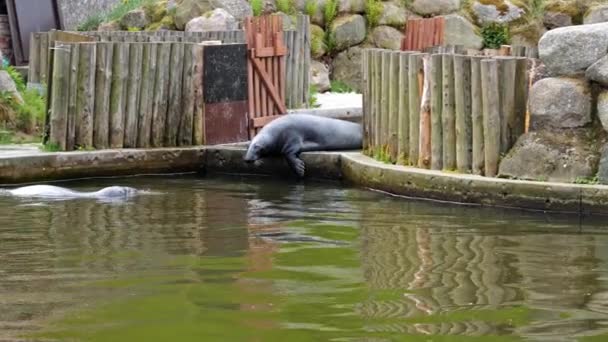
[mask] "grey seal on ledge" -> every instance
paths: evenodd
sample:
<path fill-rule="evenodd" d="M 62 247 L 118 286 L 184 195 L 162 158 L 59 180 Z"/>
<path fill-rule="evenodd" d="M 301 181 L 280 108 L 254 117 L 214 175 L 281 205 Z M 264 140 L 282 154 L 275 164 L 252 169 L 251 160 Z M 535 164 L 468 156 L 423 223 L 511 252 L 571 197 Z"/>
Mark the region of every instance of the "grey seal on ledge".
<path fill-rule="evenodd" d="M 305 175 L 305 163 L 299 158 L 300 152 L 315 151 L 344 150 L 361 149 L 363 137 L 362 125 L 342 120 L 307 114 L 288 114 L 274 120 L 264 127 L 252 140 L 245 155 L 244 160 L 249 163 L 254 162 L 263 157 L 273 155 L 283 155 L 291 168 L 300 178 Z"/>
<path fill-rule="evenodd" d="M 134 196 L 138 193 L 138 190 L 130 187 L 115 186 L 107 187 L 97 191 L 91 192 L 84 192 L 76 191 L 61 187 L 49 185 L 34 185 L 11 189 L 6 189 L 1 191 L 0 194 L 2 193 L 18 197 L 45 198 L 83 198 L 106 199 L 126 198 Z"/>

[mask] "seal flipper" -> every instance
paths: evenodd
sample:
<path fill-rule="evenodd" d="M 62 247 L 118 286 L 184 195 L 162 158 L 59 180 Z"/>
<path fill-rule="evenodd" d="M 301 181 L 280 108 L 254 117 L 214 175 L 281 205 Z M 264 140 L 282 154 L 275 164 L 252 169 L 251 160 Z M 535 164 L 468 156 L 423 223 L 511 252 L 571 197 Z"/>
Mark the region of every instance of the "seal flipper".
<path fill-rule="evenodd" d="M 303 178 L 305 174 L 305 163 L 297 156 L 293 154 L 289 154 L 291 155 L 286 155 L 285 157 L 289 165 L 296 174 L 301 178 Z"/>

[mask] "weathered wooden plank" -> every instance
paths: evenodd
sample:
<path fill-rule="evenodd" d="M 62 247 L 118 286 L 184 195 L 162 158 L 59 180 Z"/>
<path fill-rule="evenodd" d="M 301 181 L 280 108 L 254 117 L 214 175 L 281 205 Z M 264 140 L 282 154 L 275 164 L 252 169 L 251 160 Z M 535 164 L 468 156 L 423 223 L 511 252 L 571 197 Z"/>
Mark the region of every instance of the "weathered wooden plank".
<path fill-rule="evenodd" d="M 375 92 L 374 99 L 375 97 L 374 110 L 374 114 L 375 118 L 374 122 L 375 126 L 374 135 L 374 141 L 375 149 L 374 153 L 379 153 L 382 148 L 382 93 L 383 89 L 382 74 L 382 59 L 383 53 L 381 49 L 374 49 L 374 86 Z"/>
<path fill-rule="evenodd" d="M 146 148 L 150 146 L 151 138 L 152 122 L 153 106 L 155 94 L 155 85 L 157 65 L 157 44 L 153 43 L 148 43 L 143 45 L 142 57 L 143 63 L 141 80 L 141 89 L 139 101 L 138 120 L 138 124 L 137 147 Z"/>
<path fill-rule="evenodd" d="M 170 72 L 168 66 L 171 60 L 171 43 L 160 43 L 157 48 L 157 66 L 155 84 L 155 90 L 152 114 L 153 112 L 151 146 L 153 147 L 162 147 L 164 142 L 168 105 L 169 88 Z"/>
<path fill-rule="evenodd" d="M 381 129 L 381 147 L 384 154 L 388 153 L 388 146 L 390 139 L 389 114 L 390 84 L 391 78 L 389 77 L 391 70 L 391 51 L 387 50 L 382 50 L 382 92 L 383 96 L 381 98 L 381 121 L 380 125 Z"/>
<path fill-rule="evenodd" d="M 49 33 L 43 33 L 40 38 L 40 82 L 44 84 L 48 83 L 49 59 Z"/>
<path fill-rule="evenodd" d="M 456 153 L 457 168 L 460 173 L 468 173 L 471 171 L 472 159 L 472 135 L 471 112 L 471 74 L 470 57 L 462 55 L 455 55 L 453 60 L 454 64 L 455 107 Z"/>
<path fill-rule="evenodd" d="M 127 81 L 129 73 L 129 44 L 120 42 L 114 44 L 114 56 L 112 66 L 112 83 L 110 103 L 110 148 L 121 148 L 124 146 L 125 126 L 125 116 L 127 97 Z"/>
<path fill-rule="evenodd" d="M 66 140 L 68 121 L 69 92 L 70 72 L 70 66 L 71 46 L 66 44 L 58 44 L 54 50 L 54 63 L 53 68 L 54 70 L 52 86 L 52 103 L 50 119 L 50 130 L 49 143 L 60 150 L 66 150 L 67 141 Z"/>
<path fill-rule="evenodd" d="M 194 106 L 195 98 L 194 77 L 196 53 L 195 45 L 188 44 L 184 46 L 184 59 L 183 74 L 182 97 L 182 117 L 180 121 L 180 127 L 178 133 L 178 146 L 187 146 L 192 145 L 193 135 Z"/>
<path fill-rule="evenodd" d="M 194 96 L 195 100 L 194 104 L 193 121 L 194 125 L 193 132 L 193 141 L 194 145 L 203 145 L 205 142 L 205 129 L 204 110 L 203 87 L 203 70 L 204 66 L 203 59 L 204 50 L 202 45 L 196 45 L 194 48 L 194 58 L 193 62 L 194 66 L 193 74 L 194 92 Z"/>
<path fill-rule="evenodd" d="M 497 58 L 500 70 L 499 73 L 500 100 L 501 132 L 501 154 L 506 154 L 515 142 L 510 140 L 512 136 L 509 123 L 514 121 L 516 116 L 515 109 L 515 88 L 517 65 L 516 59 L 511 57 L 503 57 L 501 58 Z"/>
<path fill-rule="evenodd" d="M 498 170 L 498 165 L 500 154 L 501 137 L 500 130 L 501 126 L 500 119 L 500 96 L 498 80 L 498 62 L 495 60 L 481 60 L 481 71 L 483 106 L 484 145 L 485 159 L 485 176 L 492 177 L 496 177 Z"/>
<path fill-rule="evenodd" d="M 420 123 L 419 152 L 418 167 L 428 169 L 431 165 L 431 158 L 432 154 L 431 143 L 431 77 L 431 64 L 430 55 L 424 54 L 422 56 L 423 70 L 421 77 L 423 79 L 421 93 Z M 431 38 L 427 36 L 427 43 Z"/>
<path fill-rule="evenodd" d="M 443 76 L 442 83 L 443 91 L 442 114 L 443 153 L 443 170 L 456 170 L 456 143 L 455 120 L 455 107 L 454 78 L 453 59 L 452 55 L 444 54 L 442 58 L 442 70 Z"/>
<path fill-rule="evenodd" d="M 410 130 L 409 135 L 410 135 L 409 152 L 409 165 L 417 165 L 419 155 L 420 133 L 420 104 L 421 106 L 420 97 L 421 91 L 419 83 L 419 74 L 422 68 L 422 55 L 417 53 L 409 55 L 408 77 L 409 91 L 409 126 Z"/>
<path fill-rule="evenodd" d="M 508 122 L 510 133 L 510 139 L 511 143 L 515 143 L 520 136 L 524 134 L 528 99 L 528 87 L 527 58 L 516 58 L 516 72 L 514 88 L 515 88 L 515 101 L 513 114 L 514 115 L 508 118 Z"/>
<path fill-rule="evenodd" d="M 184 58 L 184 44 L 180 43 L 173 43 L 171 50 L 170 79 L 169 102 L 169 106 L 167 115 L 165 139 L 164 142 L 165 146 L 177 146 L 177 137 L 182 114 L 182 93 Z"/>
<path fill-rule="evenodd" d="M 142 86 L 142 76 L 143 64 L 148 62 L 143 60 L 143 43 L 130 43 L 129 62 L 129 71 L 127 83 L 127 93 L 125 126 L 124 147 L 127 148 L 132 148 L 137 147 L 138 133 L 139 108 Z"/>
<path fill-rule="evenodd" d="M 388 154 L 390 157 L 391 162 L 397 162 L 398 158 L 398 144 L 399 122 L 399 62 L 400 52 L 394 51 L 389 54 L 389 74 L 387 75 L 389 79 L 389 92 L 384 95 L 389 95 L 388 112 L 388 134 L 389 132 L 388 141 Z"/>
<path fill-rule="evenodd" d="M 442 105 L 443 99 L 442 84 L 443 80 L 442 69 L 442 54 L 436 54 L 431 57 L 431 129 L 431 169 L 437 170 L 441 170 L 443 165 L 443 156 L 442 123 Z"/>
<path fill-rule="evenodd" d="M 79 46 L 79 59 L 77 88 L 76 121 L 76 136 L 75 143 L 76 147 L 81 147 L 87 149 L 93 147 L 95 99 L 96 72 L 97 50 L 97 43 L 81 43 Z"/>
<path fill-rule="evenodd" d="M 68 102 L 67 129 L 66 150 L 70 151 L 75 149 L 76 133 L 76 120 L 77 114 L 76 109 L 77 105 L 78 85 L 77 83 L 78 79 L 79 51 L 79 44 L 71 44 L 71 53 L 70 60 L 69 79 Z"/>
<path fill-rule="evenodd" d="M 483 117 L 482 85 L 481 76 L 481 60 L 485 59 L 481 57 L 471 57 L 471 107 L 472 129 L 472 172 L 477 175 L 483 175 L 485 166 L 484 138 Z"/>
<path fill-rule="evenodd" d="M 95 100 L 94 130 L 93 135 L 95 149 L 104 149 L 110 147 L 109 139 L 110 135 L 109 131 L 110 123 L 110 100 L 111 92 L 113 56 L 114 46 L 112 43 L 98 43 L 97 48 L 97 58 L 95 84 Z"/>
<path fill-rule="evenodd" d="M 40 71 L 41 63 L 40 57 L 41 41 L 41 33 L 33 32 L 30 37 L 30 51 L 29 62 L 28 79 L 28 83 L 40 83 L 40 77 L 41 69 Z"/>
<path fill-rule="evenodd" d="M 409 66 L 409 53 L 402 52 L 399 56 L 399 70 L 398 77 L 399 75 L 398 94 L 399 102 L 398 115 L 399 119 L 398 126 L 399 126 L 398 133 L 398 164 L 407 164 L 409 160 L 408 159 L 410 139 L 409 95 L 409 72 L 408 74 Z"/>

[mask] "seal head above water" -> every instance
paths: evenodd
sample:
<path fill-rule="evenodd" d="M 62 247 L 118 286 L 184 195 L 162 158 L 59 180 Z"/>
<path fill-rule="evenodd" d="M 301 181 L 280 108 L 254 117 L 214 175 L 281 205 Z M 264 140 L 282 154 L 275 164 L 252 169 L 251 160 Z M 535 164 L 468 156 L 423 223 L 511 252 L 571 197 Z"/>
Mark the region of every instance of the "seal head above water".
<path fill-rule="evenodd" d="M 305 163 L 299 158 L 300 152 L 315 151 L 346 150 L 360 149 L 362 145 L 362 125 L 342 120 L 306 114 L 289 114 L 274 120 L 264 127 L 252 140 L 245 155 L 244 160 L 250 163 L 266 156 L 277 155 L 283 155 L 291 168 L 300 178 L 305 175 Z"/>

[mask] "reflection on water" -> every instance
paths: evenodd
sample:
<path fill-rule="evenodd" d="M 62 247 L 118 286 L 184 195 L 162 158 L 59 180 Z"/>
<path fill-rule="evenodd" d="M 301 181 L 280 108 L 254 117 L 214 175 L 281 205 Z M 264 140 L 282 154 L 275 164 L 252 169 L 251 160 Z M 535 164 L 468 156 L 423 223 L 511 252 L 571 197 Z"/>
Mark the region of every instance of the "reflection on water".
<path fill-rule="evenodd" d="M 159 192 L 120 202 L 105 203 L 93 200 L 35 201 L 0 197 L 0 340 L 157 341 L 241 340 L 264 341 L 286 338 L 293 340 L 380 341 L 490 340 L 495 341 L 608 341 L 608 237 L 601 223 L 587 218 L 580 227 L 578 218 L 404 200 L 333 184 L 294 184 L 260 178 L 197 179 L 193 177 L 108 179 L 63 184 L 84 191 L 118 183 Z"/>

